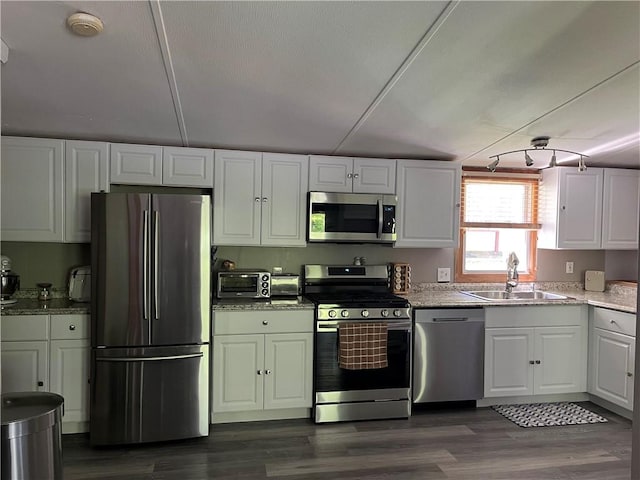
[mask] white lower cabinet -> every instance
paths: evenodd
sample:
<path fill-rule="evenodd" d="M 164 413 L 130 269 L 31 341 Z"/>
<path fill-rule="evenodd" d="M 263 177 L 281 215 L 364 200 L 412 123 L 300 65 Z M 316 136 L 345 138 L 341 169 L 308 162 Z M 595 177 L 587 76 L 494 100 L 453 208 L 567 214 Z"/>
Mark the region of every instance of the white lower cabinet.
<path fill-rule="evenodd" d="M 587 367 L 587 334 L 586 327 L 587 319 L 584 308 L 577 306 L 566 306 L 495 307 L 485 309 L 486 330 L 485 335 L 485 397 L 502 397 L 586 392 Z"/>
<path fill-rule="evenodd" d="M 591 341 L 590 345 L 589 366 L 590 375 L 589 382 L 589 393 L 631 411 L 633 407 L 635 349 L 635 315 L 596 307 L 591 311 L 590 335 Z"/>
<path fill-rule="evenodd" d="M 28 315 L 2 316 L 2 349 L 1 368 L 3 393 L 23 391 L 45 391 L 61 394 L 64 398 L 64 415 L 62 419 L 63 433 L 75 433 L 88 431 L 90 346 L 89 333 L 89 315 Z"/>
<path fill-rule="evenodd" d="M 276 418 L 308 417 L 312 401 L 313 325 L 313 312 L 304 310 L 292 311 L 256 311 L 214 312 L 212 370 L 212 422 L 241 421 Z"/>

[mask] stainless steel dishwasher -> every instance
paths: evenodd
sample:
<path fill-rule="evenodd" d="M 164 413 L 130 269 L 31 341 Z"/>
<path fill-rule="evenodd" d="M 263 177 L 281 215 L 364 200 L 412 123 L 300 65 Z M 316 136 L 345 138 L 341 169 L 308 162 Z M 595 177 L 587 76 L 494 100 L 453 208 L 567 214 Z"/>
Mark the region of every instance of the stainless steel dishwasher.
<path fill-rule="evenodd" d="M 414 327 L 413 398 L 414 403 L 476 400 L 483 397 L 484 383 L 484 310 L 480 308 L 466 308 L 462 309 L 414 309 Z"/>

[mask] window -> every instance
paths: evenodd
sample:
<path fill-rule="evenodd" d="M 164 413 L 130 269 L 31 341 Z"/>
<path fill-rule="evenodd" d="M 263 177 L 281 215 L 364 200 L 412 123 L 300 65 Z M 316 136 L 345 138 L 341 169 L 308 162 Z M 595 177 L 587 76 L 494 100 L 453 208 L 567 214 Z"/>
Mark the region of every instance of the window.
<path fill-rule="evenodd" d="M 461 219 L 460 244 L 456 253 L 456 282 L 498 282 L 506 280 L 507 259 L 512 250 L 519 258 L 518 272 L 522 281 L 534 281 L 536 273 L 536 246 L 538 223 L 538 174 L 494 173 L 464 171 L 462 180 Z"/>

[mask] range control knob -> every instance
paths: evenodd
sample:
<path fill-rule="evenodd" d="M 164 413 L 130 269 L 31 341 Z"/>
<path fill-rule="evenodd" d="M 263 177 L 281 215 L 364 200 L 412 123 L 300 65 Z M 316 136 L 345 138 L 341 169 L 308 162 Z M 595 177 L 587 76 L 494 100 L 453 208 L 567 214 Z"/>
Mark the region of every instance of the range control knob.
<path fill-rule="evenodd" d="M 365 318 L 368 317 L 369 317 L 370 314 L 368 310 L 365 309 L 361 311 L 361 316 Z"/>
<path fill-rule="evenodd" d="M 381 316 L 384 317 L 388 317 L 389 315 L 389 311 L 387 309 L 383 309 L 381 312 Z"/>
<path fill-rule="evenodd" d="M 400 317 L 402 314 L 401 310 L 397 309 L 396 308 L 393 312 L 393 315 L 396 317 Z"/>
<path fill-rule="evenodd" d="M 329 310 L 328 312 L 328 316 L 331 318 L 335 318 L 337 314 L 335 310 Z"/>
<path fill-rule="evenodd" d="M 341 317 L 345 318 L 349 316 L 349 311 L 347 310 L 342 310 L 341 313 Z"/>

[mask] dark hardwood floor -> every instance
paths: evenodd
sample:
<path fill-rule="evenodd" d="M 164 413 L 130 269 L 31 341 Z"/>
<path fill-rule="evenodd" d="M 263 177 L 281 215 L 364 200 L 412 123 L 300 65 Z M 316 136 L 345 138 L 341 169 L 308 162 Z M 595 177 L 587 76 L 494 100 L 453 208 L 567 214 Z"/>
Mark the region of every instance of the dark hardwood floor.
<path fill-rule="evenodd" d="M 65 480 L 87 479 L 116 480 L 282 479 L 295 480 L 332 479 L 403 480 L 407 479 L 600 480 L 630 479 L 631 437 L 631 422 L 590 403 L 580 404 L 606 417 L 609 422 L 579 426 L 520 428 L 489 408 L 443 409 L 435 411 L 415 411 L 411 419 L 371 421 L 316 425 L 309 420 L 254 422 L 211 426 L 210 436 L 206 438 L 131 447 L 90 448 L 87 435 L 67 435 L 63 437 Z"/>

